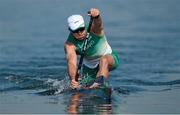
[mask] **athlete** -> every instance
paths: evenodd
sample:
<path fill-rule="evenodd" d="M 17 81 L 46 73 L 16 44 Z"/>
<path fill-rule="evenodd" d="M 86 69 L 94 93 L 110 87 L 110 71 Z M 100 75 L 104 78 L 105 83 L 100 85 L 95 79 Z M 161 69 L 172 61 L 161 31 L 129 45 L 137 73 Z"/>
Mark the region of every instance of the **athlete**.
<path fill-rule="evenodd" d="M 82 55 L 82 49 L 84 42 L 84 41 L 87 36 L 87 31 L 88 25 L 86 25 L 82 16 L 80 15 L 73 15 L 69 16 L 67 20 L 70 33 L 65 43 L 64 47 L 66 56 L 67 64 L 67 70 L 70 81 L 71 88 L 73 89 L 78 88 L 79 84 L 83 84 L 89 87 L 90 88 L 97 88 L 104 84 L 106 80 L 107 81 L 108 81 L 109 75 L 109 71 L 113 70 L 118 67 L 119 63 L 119 61 L 118 57 L 116 53 L 110 46 L 107 41 L 106 37 L 104 33 L 102 20 L 101 17 L 100 12 L 97 8 L 92 8 L 88 11 L 88 15 L 92 18 L 92 23 L 89 34 L 88 35 L 88 41 L 86 49 L 84 53 L 84 58 L 82 72 L 82 79 L 79 81 L 76 80 L 77 66 L 78 59 L 77 55 Z"/>

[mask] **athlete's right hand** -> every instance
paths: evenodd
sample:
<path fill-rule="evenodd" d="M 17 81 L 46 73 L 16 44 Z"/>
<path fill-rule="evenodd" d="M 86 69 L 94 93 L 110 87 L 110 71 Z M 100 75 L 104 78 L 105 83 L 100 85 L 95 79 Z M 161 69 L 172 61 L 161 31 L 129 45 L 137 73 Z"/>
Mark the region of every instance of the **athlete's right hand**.
<path fill-rule="evenodd" d="M 79 83 L 77 81 L 73 80 L 71 80 L 70 85 L 71 83 L 71 88 L 74 89 L 78 87 L 79 85 Z"/>
<path fill-rule="evenodd" d="M 98 16 L 99 14 L 100 16 L 100 11 L 99 10 L 95 8 L 91 8 L 88 12 L 88 15 L 94 18 Z"/>

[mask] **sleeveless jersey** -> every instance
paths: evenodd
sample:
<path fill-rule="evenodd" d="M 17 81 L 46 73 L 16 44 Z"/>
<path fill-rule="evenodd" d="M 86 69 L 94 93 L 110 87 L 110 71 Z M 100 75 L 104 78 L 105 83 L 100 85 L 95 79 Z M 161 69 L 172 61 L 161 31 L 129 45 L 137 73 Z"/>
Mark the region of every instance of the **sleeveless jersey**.
<path fill-rule="evenodd" d="M 88 42 L 84 55 L 84 63 L 87 67 L 92 68 L 96 68 L 99 63 L 100 57 L 105 55 L 113 53 L 112 52 L 112 50 L 106 39 L 106 35 L 98 36 L 90 32 L 89 35 Z M 82 49 L 84 41 L 85 40 L 78 40 L 70 33 L 68 37 L 67 41 L 75 45 L 76 49 L 76 53 L 79 55 L 82 54 Z"/>

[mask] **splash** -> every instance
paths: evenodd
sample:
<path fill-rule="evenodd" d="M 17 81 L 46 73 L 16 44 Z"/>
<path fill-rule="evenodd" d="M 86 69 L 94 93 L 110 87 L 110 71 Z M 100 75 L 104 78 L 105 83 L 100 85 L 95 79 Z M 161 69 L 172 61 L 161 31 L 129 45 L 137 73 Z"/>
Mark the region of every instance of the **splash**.
<path fill-rule="evenodd" d="M 49 88 L 44 90 L 44 91 L 39 92 L 36 94 L 45 95 L 55 95 L 60 94 L 69 90 L 70 90 L 69 84 L 70 84 L 67 76 L 65 76 L 65 78 L 61 80 L 48 78 L 48 80 L 44 82 L 49 86 Z"/>

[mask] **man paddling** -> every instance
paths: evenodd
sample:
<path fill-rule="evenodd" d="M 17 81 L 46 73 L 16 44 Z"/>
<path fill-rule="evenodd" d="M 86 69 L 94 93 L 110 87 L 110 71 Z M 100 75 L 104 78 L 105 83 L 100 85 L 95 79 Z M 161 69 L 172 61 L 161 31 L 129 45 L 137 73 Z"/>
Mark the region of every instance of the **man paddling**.
<path fill-rule="evenodd" d="M 88 26 L 84 23 L 84 18 L 80 15 L 73 15 L 68 17 L 68 24 L 69 30 L 70 32 L 67 40 L 65 43 L 64 47 L 66 55 L 67 65 L 67 69 L 70 80 L 70 84 L 72 89 L 78 88 L 79 84 L 82 84 L 89 87 L 90 88 L 97 88 L 101 86 L 102 85 L 104 85 L 105 81 L 108 81 L 109 73 L 109 71 L 113 70 L 118 67 L 119 63 L 119 60 L 117 55 L 114 50 L 113 51 L 107 41 L 106 37 L 103 30 L 103 26 L 99 10 L 95 8 L 91 8 L 88 12 L 88 15 L 91 17 L 92 21 L 92 26 L 91 24 L 89 25 L 90 29 L 88 34 L 87 30 Z M 78 63 L 77 55 L 83 55 L 84 60 L 83 63 L 82 73 L 83 77 L 80 81 L 76 80 L 77 74 L 77 61 Z M 85 51 L 82 50 L 86 37 L 88 37 L 86 46 Z"/>

